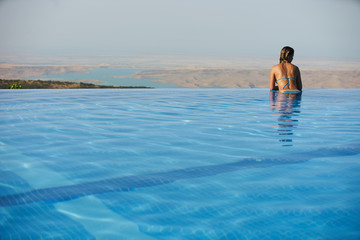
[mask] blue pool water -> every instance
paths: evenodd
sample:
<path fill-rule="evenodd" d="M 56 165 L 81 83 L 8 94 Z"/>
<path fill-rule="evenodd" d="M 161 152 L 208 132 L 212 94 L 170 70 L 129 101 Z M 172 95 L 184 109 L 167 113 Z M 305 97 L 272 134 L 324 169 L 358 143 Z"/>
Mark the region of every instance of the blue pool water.
<path fill-rule="evenodd" d="M 307 89 L 300 96 L 271 93 L 265 89 L 146 89 L 140 90 L 98 89 L 92 90 L 0 90 L 0 239 L 359 239 L 360 235 L 360 90 L 323 90 Z"/>
<path fill-rule="evenodd" d="M 164 83 L 157 81 L 160 79 L 140 79 L 132 78 L 131 75 L 137 72 L 142 71 L 146 71 L 146 69 L 137 69 L 115 68 L 94 68 L 96 69 L 91 69 L 87 72 L 81 73 L 68 73 L 50 74 L 42 76 L 39 76 L 28 78 L 33 80 L 46 78 L 45 79 L 57 80 L 61 81 L 66 80 L 77 82 L 88 82 L 93 83 L 92 80 L 100 81 L 102 82 L 95 82 L 95 84 L 109 86 L 132 86 L 139 87 L 164 88 L 174 88 L 178 87 L 177 85 Z"/>

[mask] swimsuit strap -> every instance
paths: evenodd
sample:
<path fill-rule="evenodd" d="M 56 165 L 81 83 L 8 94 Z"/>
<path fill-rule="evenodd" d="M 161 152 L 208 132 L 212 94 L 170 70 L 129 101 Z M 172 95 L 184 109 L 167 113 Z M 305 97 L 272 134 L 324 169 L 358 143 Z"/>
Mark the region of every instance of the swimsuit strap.
<path fill-rule="evenodd" d="M 276 83 L 281 80 L 286 79 L 287 81 L 287 83 L 283 86 L 283 90 L 288 84 L 289 86 L 289 81 L 290 79 L 294 79 L 295 81 L 295 78 L 291 77 L 283 77 L 285 78 L 281 78 L 277 80 L 276 79 Z"/>
<path fill-rule="evenodd" d="M 281 78 L 276 81 L 277 82 L 283 79 L 288 79 L 286 80 L 292 79 L 296 79 L 292 77 L 283 77 L 285 78 Z"/>

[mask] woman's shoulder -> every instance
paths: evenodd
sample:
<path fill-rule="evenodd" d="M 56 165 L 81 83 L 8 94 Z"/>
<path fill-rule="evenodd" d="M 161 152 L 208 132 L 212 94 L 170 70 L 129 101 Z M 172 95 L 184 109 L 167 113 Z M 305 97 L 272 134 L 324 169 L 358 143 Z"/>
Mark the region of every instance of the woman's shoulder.
<path fill-rule="evenodd" d="M 291 63 L 291 66 L 295 69 L 299 69 L 298 66 L 295 65 Z"/>
<path fill-rule="evenodd" d="M 300 70 L 296 65 L 292 64 L 293 71 L 296 73 L 299 73 L 300 71 Z"/>
<path fill-rule="evenodd" d="M 274 70 L 280 68 L 281 64 L 277 64 L 271 67 L 273 68 L 270 69 Z"/>
<path fill-rule="evenodd" d="M 272 68 L 279 67 L 281 66 L 281 63 L 275 65 L 274 64 Z"/>

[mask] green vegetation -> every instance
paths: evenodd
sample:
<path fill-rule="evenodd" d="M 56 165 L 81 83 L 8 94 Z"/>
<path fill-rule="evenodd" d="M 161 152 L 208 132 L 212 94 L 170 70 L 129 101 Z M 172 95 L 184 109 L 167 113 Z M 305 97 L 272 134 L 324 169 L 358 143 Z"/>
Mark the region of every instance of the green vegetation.
<path fill-rule="evenodd" d="M 20 89 L 23 87 L 17 82 L 15 82 L 11 84 L 10 85 L 9 89 Z"/>
<path fill-rule="evenodd" d="M 0 79 L 0 89 L 34 89 L 67 89 L 90 88 L 148 88 L 150 87 L 146 87 L 124 86 L 109 86 L 97 85 L 88 83 L 84 83 L 80 82 L 81 83 L 71 82 L 52 81 L 32 80 L 8 80 Z"/>

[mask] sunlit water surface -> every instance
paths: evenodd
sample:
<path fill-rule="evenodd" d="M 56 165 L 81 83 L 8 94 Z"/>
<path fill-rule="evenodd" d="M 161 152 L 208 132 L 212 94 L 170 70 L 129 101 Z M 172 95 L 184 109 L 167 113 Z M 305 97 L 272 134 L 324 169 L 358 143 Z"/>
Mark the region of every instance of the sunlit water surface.
<path fill-rule="evenodd" d="M 136 89 L 128 90 L 0 90 L 0 239 L 295 239 L 360 239 L 360 128 L 360 90 L 320 90 L 306 89 L 302 95 L 287 95 L 269 92 L 264 89 Z"/>

